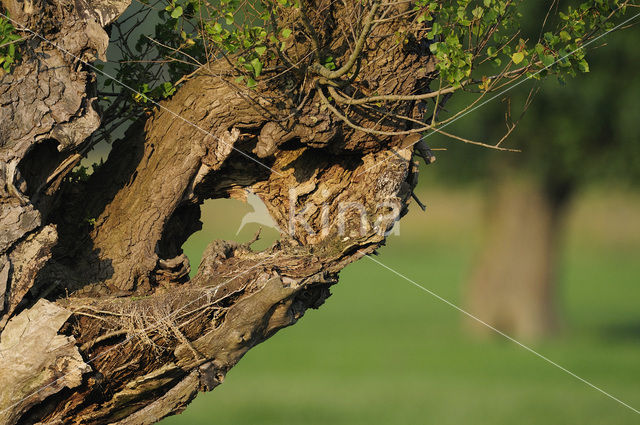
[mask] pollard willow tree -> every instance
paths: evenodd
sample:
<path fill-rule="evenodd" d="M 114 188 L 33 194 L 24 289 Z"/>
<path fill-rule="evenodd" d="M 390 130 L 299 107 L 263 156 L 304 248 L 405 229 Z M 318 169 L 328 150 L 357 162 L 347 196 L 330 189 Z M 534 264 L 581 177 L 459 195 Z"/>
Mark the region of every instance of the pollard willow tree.
<path fill-rule="evenodd" d="M 441 109 L 450 96 L 461 90 L 478 92 L 476 103 L 517 78 L 572 75 L 586 69 L 584 45 L 619 19 L 630 2 L 594 0 L 566 10 L 549 31 L 552 14 L 538 39 L 520 37 L 518 3 L 510 0 L 408 1 L 182 1 L 143 3 L 138 13 L 126 15 L 129 0 L 100 0 L 92 2 L 2 0 L 0 58 L 3 69 L 0 95 L 0 423 L 148 424 L 180 411 L 200 392 L 215 388 L 246 351 L 323 303 L 342 268 L 381 247 L 393 222 L 406 212 L 417 177 L 417 154 L 432 162 L 430 151 L 419 141 L 421 133 L 436 132 L 465 111 L 442 118 Z M 253 251 L 250 242 L 212 241 L 194 277 L 180 246 L 199 226 L 199 205 L 208 198 L 243 197 L 248 188 L 260 197 L 284 234 L 268 250 Z M 88 150 L 126 125 L 125 135 L 113 143 L 109 158 L 89 172 L 78 164 Z M 104 59 L 110 36 L 123 58 L 113 79 L 106 79 L 94 61 Z M 160 16 L 153 35 L 130 40 L 149 12 Z M 363 216 L 386 218 L 363 223 Z M 346 203 L 360 208 L 339 211 Z"/>

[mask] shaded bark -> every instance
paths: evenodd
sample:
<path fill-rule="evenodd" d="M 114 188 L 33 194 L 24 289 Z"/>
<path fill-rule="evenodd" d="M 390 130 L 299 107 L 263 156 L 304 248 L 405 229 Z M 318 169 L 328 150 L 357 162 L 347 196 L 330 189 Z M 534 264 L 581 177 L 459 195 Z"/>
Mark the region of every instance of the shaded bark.
<path fill-rule="evenodd" d="M 519 176 L 515 173 L 505 173 L 493 182 L 486 207 L 485 236 L 477 257 L 467 289 L 467 302 L 471 312 L 487 323 L 515 337 L 527 340 L 534 340 L 552 334 L 558 327 L 557 294 L 557 264 L 562 233 L 563 219 L 570 193 L 560 185 L 545 185 L 530 177 Z M 489 329 L 474 322 L 473 329 L 480 333 L 490 332 Z"/>
<path fill-rule="evenodd" d="M 417 177 L 417 168 L 407 138 L 374 136 L 351 128 L 324 107 L 307 69 L 285 73 L 251 90 L 237 86 L 225 60 L 213 65 L 219 75 L 202 74 L 191 79 L 145 121 L 132 126 L 122 140 L 116 141 L 108 160 L 86 182 L 67 178 L 100 123 L 92 104 L 96 77 L 74 58 L 34 37 L 27 43 L 23 62 L 0 82 L 3 107 L 0 113 L 0 155 L 3 181 L 0 190 L 0 377 L 0 423 L 106 423 L 147 424 L 183 410 L 199 391 L 212 390 L 250 348 L 297 321 L 307 309 L 320 307 L 342 268 L 384 244 L 385 234 L 406 211 Z M 269 249 L 255 253 L 247 243 L 212 241 L 194 278 L 188 279 L 190 265 L 180 246 L 199 226 L 199 205 L 208 198 L 243 197 L 247 188 L 259 196 L 280 228 L 290 230 Z M 87 61 L 105 54 L 107 36 L 102 28 L 126 9 L 127 2 L 36 4 L 31 6 L 6 0 L 13 17 Z M 361 73 L 349 92 L 410 94 L 425 91 L 435 74 L 427 43 L 418 39 L 399 46 L 392 37 L 400 23 L 391 19 L 375 27 L 370 37 L 376 49 L 363 51 Z M 361 5 L 319 0 L 309 17 L 325 46 L 341 61 L 349 55 L 350 15 Z M 356 109 L 362 125 L 389 131 L 403 128 L 396 120 L 364 108 Z M 408 103 L 396 111 L 419 119 L 414 104 Z M 296 48 L 308 48 L 309 41 L 301 37 Z M 398 14 L 410 6 L 391 6 Z M 362 213 L 378 219 L 362 222 Z M 327 226 L 327 217 L 343 219 Z M 300 108 L 295 99 L 309 98 Z M 361 209 L 343 208 L 357 203 Z"/>

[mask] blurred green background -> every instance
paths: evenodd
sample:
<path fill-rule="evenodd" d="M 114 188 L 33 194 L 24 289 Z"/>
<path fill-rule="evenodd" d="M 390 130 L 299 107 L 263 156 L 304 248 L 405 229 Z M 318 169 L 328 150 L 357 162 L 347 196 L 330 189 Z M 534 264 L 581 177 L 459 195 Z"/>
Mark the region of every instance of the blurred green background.
<path fill-rule="evenodd" d="M 468 334 L 462 314 L 365 258 L 342 272 L 341 280 L 324 306 L 250 351 L 228 375 L 225 383 L 210 393 L 200 395 L 183 414 L 163 420 L 162 424 L 461 424 L 638 424 L 638 415 L 504 338 L 478 339 Z M 562 253 L 560 304 L 563 312 L 562 328 L 556 336 L 533 345 L 536 350 L 635 407 L 640 406 L 640 284 L 640 194 L 627 191 L 612 191 L 608 186 L 586 190 L 575 200 L 568 218 L 568 240 Z M 453 302 L 461 305 L 464 283 L 481 240 L 483 193 L 473 187 L 449 188 L 435 183 L 425 168 L 418 193 L 430 206 L 425 214 L 414 206 L 401 223 L 400 236 L 392 236 L 377 259 Z M 247 226 L 236 236 L 242 216 L 252 208 L 234 200 L 215 200 L 204 205 L 204 229 L 187 242 L 185 250 L 195 264 L 208 241 L 214 238 L 250 240 L 258 225 Z"/>

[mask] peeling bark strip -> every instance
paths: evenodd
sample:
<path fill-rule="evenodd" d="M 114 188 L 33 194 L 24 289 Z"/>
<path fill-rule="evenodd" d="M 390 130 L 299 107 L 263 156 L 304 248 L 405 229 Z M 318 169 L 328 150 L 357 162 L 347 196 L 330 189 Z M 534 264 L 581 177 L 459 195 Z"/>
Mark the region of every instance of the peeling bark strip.
<path fill-rule="evenodd" d="M 22 63 L 0 80 L 0 392 L 0 423 L 103 424 L 150 424 L 184 409 L 198 392 L 213 390 L 249 349 L 300 319 L 308 308 L 318 308 L 329 295 L 341 269 L 384 244 L 385 234 L 406 211 L 418 173 L 407 139 L 369 134 L 349 125 L 327 108 L 312 71 L 304 68 L 278 76 L 252 90 L 236 86 L 233 77 L 202 74 L 191 79 L 143 123 L 137 123 L 115 144 L 107 162 L 84 183 L 64 178 L 88 146 L 87 138 L 99 127 L 99 118 L 93 107 L 96 77 L 70 56 L 34 38 L 25 43 Z M 180 247 L 200 227 L 198 206 L 208 198 L 244 197 L 247 188 L 261 197 L 279 228 L 290 231 L 268 249 L 257 253 L 247 244 L 214 240 L 206 250 L 195 278 L 188 279 L 190 266 Z M 108 39 L 103 27 L 121 15 L 129 1 L 20 3 L 13 0 L 1 0 L 13 18 L 86 61 L 104 55 Z M 361 51 L 361 72 L 346 92 L 353 97 L 359 93 L 410 94 L 424 92 L 435 75 L 427 43 L 418 39 L 399 46 L 391 36 L 401 23 L 385 19 L 373 27 L 368 41 L 377 47 Z M 346 63 L 351 55 L 351 17 L 359 2 L 314 1 L 308 20 L 337 62 Z M 394 120 L 356 105 L 361 124 L 385 131 L 409 130 Z M 420 118 L 413 103 L 396 108 L 397 114 Z M 361 215 L 385 218 L 362 226 Z M 400 15 L 409 4 L 386 6 Z M 309 41 L 301 37 L 296 48 L 310 49 Z M 225 60 L 212 66 L 229 72 Z"/>
<path fill-rule="evenodd" d="M 82 384 L 82 374 L 90 372 L 91 368 L 85 363 L 76 346 L 74 338 L 57 334 L 60 329 L 70 316 L 71 312 L 45 300 L 40 300 L 35 306 L 12 319 L 4 329 L 0 346 L 0 384 L 1 388 L 11 390 L 0 392 L 0 422 L 5 423 L 15 423 L 19 418 L 19 413 L 27 410 L 41 403 L 48 397 L 66 388 L 75 388 Z"/>

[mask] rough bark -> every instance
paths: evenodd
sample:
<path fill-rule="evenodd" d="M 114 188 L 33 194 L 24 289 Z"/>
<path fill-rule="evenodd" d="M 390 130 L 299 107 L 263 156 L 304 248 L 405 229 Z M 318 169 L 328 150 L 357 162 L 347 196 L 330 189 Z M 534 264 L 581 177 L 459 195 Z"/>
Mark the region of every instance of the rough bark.
<path fill-rule="evenodd" d="M 486 207 L 485 236 L 477 257 L 467 289 L 468 304 L 471 312 L 487 323 L 518 338 L 525 340 L 535 340 L 552 334 L 558 326 L 556 268 L 559 252 L 563 215 L 568 197 L 566 190 L 555 190 L 532 178 L 507 173 L 502 175 L 492 183 Z M 489 329 L 474 322 L 473 329 L 480 333 L 486 333 Z"/>
<path fill-rule="evenodd" d="M 373 136 L 353 129 L 327 110 L 304 69 L 260 84 L 255 91 L 237 86 L 229 72 L 213 76 L 203 73 L 189 81 L 145 122 L 136 123 L 114 146 L 108 160 L 86 182 L 65 178 L 87 148 L 87 137 L 100 126 L 94 106 L 95 77 L 81 62 L 34 36 L 27 43 L 22 63 L 0 81 L 0 160 L 2 181 L 0 199 L 0 423 L 149 424 L 185 408 L 198 392 L 214 389 L 246 351 L 323 303 L 342 268 L 384 244 L 385 233 L 406 210 L 418 173 L 406 138 Z M 208 247 L 195 277 L 188 279 L 190 265 L 180 246 L 199 226 L 199 205 L 208 198 L 243 197 L 249 188 L 263 200 L 279 227 L 290 231 L 266 251 L 254 252 L 248 244 L 215 240 Z M 129 2 L 21 3 L 5 0 L 12 17 L 85 61 L 104 55 L 108 39 L 103 27 L 123 12 Z M 434 76 L 427 43 L 415 39 L 399 47 L 393 38 L 398 22 L 391 20 L 375 27 L 369 39 L 377 48 L 364 51 L 358 81 L 353 83 L 352 92 L 409 94 L 424 91 Z M 309 18 L 320 31 L 321 40 L 339 61 L 348 56 L 352 12 L 359 4 L 318 0 Z M 381 130 L 398 130 L 399 122 L 366 109 L 358 110 L 361 125 L 378 125 Z M 413 117 L 415 105 L 409 103 L 397 111 Z M 295 115 L 296 100 L 308 95 L 309 100 Z M 361 213 L 383 219 L 362 224 Z M 327 217 L 343 217 L 343 222 L 325 226 Z M 229 71 L 223 60 L 213 68 Z M 409 5 L 391 6 L 400 14 Z M 343 208 L 356 202 L 363 209 Z M 308 48 L 303 37 L 296 48 Z"/>

